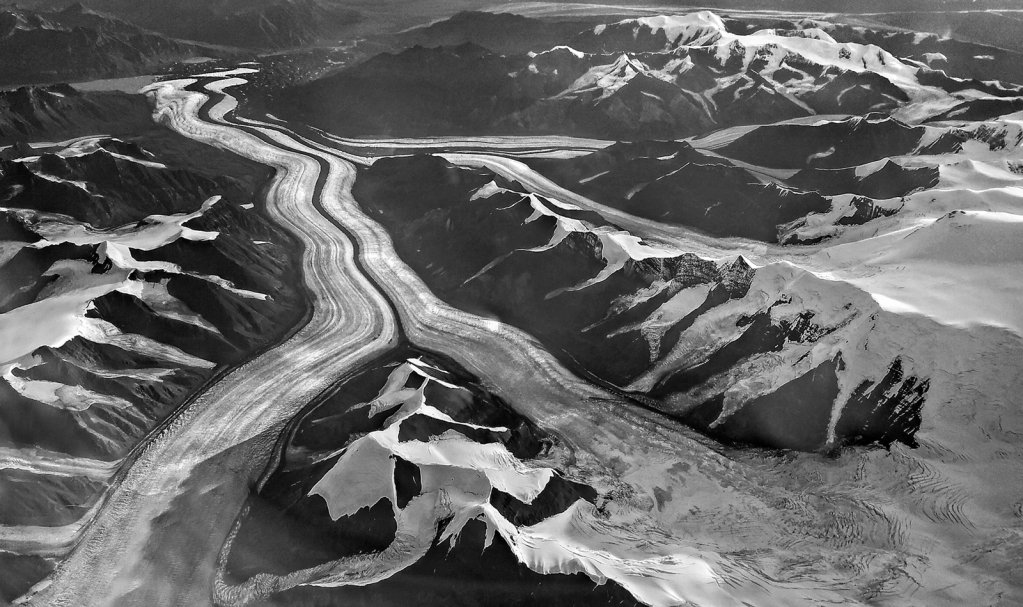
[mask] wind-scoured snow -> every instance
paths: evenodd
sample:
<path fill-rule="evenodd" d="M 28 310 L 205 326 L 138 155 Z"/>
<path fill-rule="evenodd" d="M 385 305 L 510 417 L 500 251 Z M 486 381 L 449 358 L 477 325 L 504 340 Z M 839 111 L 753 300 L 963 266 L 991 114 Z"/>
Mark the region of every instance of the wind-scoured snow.
<path fill-rule="evenodd" d="M 953 211 L 946 215 L 918 226 L 830 248 L 826 255 L 847 281 L 878 297 L 881 307 L 897 312 L 922 314 L 942 323 L 956 326 L 987 325 L 1003 327 L 1023 336 L 1023 309 L 1019 304 L 1023 297 L 1023 215 L 996 211 Z"/>

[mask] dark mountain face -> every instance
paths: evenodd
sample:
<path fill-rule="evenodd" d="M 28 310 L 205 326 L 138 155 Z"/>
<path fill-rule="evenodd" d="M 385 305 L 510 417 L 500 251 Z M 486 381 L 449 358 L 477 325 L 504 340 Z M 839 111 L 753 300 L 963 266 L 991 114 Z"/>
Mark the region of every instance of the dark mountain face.
<path fill-rule="evenodd" d="M 87 0 L 87 6 L 113 14 L 138 25 L 177 38 L 252 49 L 276 49 L 297 47 L 325 39 L 335 40 L 360 19 L 360 14 L 341 3 L 314 0 L 263 0 L 252 2 L 237 0 L 224 0 L 213 2 L 194 0 L 167 2 L 159 0 Z"/>
<path fill-rule="evenodd" d="M 933 122 L 946 121 L 979 121 L 988 120 L 1011 113 L 1023 111 L 1023 98 L 1016 97 L 1011 99 L 999 98 L 988 98 L 968 100 L 947 111 L 932 117 L 928 120 Z"/>
<path fill-rule="evenodd" d="M 102 133 L 117 135 L 137 132 L 151 128 L 152 121 L 150 108 L 143 97 L 117 92 L 82 92 L 67 85 L 55 85 L 43 87 L 23 87 L 9 91 L 0 91 L 0 145 L 39 140 L 58 140 L 79 135 Z"/>
<path fill-rule="evenodd" d="M 814 125 L 774 125 L 758 128 L 740 137 L 722 148 L 721 152 L 730 157 L 762 166 L 787 169 L 800 169 L 805 167 L 834 168 L 855 166 L 889 157 L 916 153 L 943 153 L 956 150 L 959 143 L 954 135 L 945 135 L 932 141 L 925 139 L 926 127 L 907 125 L 897 120 L 874 115 Z M 776 144 L 780 141 L 787 142 L 782 148 Z"/>
<path fill-rule="evenodd" d="M 814 190 L 826 195 L 835 195 L 849 193 L 876 199 L 901 197 L 919 189 L 925 189 L 936 186 L 940 176 L 937 167 L 924 167 L 908 168 L 886 159 L 881 167 L 873 168 L 865 175 L 860 175 L 856 167 L 833 169 L 812 168 L 802 169 L 787 181 L 790 185 L 809 190 Z"/>
<path fill-rule="evenodd" d="M 623 234 L 594 213 L 567 210 L 487 171 L 460 169 L 435 156 L 419 155 L 405 158 L 381 159 L 361 172 L 352 193 L 366 211 L 392 233 L 397 252 L 440 298 L 459 309 L 514 325 L 537 337 L 550 352 L 581 374 L 632 391 L 633 396 L 723 440 L 777 448 L 819 450 L 826 443 L 833 402 L 840 397 L 836 382 L 846 368 L 841 355 L 801 372 L 770 393 L 750 399 L 738 410 L 721 408 L 738 367 L 764 377 L 788 365 L 775 358 L 783 351 L 808 347 L 847 327 L 846 320 L 834 325 L 809 308 L 794 316 L 779 312 L 799 296 L 781 295 L 759 308 L 750 306 L 765 294 L 751 288 L 759 273 L 741 258 L 715 263 L 689 253 L 637 259 L 618 249 L 613 234 Z M 776 224 L 828 209 L 830 203 L 820 195 L 744 181 L 744 171 L 726 162 L 695 164 L 703 155 L 682 142 L 625 143 L 570 161 L 543 161 L 536 164 L 558 179 L 578 182 L 578 176 L 596 170 L 611 176 L 606 188 L 591 186 L 612 198 L 635 180 L 653 180 L 631 199 L 650 193 L 645 201 L 634 205 L 659 205 L 669 217 L 715 234 L 777 239 Z M 841 443 L 877 439 L 910 442 L 919 421 L 916 416 L 928 387 L 925 379 L 899 376 L 891 378 L 900 396 L 876 392 L 856 395 L 874 404 L 868 417 L 860 400 L 836 439 Z M 733 336 L 705 351 L 703 340 L 722 332 Z M 891 414 L 906 422 L 897 431 L 885 416 Z M 670 368 L 652 381 L 651 369 Z M 658 162 L 677 165 L 674 171 L 657 166 Z"/>
<path fill-rule="evenodd" d="M 164 262 L 167 268 L 132 272 L 128 280 L 139 285 L 137 295 L 115 290 L 93 300 L 93 317 L 113 324 L 121 332 L 164 344 L 212 365 L 187 366 L 170 383 L 115 373 L 120 365 L 144 369 L 151 364 L 175 373 L 174 358 L 161 360 L 158 350 L 145 355 L 79 336 L 59 348 L 44 347 L 35 353 L 43 363 L 14 372 L 27 380 L 65 381 L 72 376 L 84 388 L 125 401 L 136 411 L 127 418 L 130 427 L 111 434 L 91 417 L 105 406 L 61 421 L 71 435 L 50 431 L 39 417 L 68 415 L 12 393 L 7 396 L 19 405 L 2 413 L 9 440 L 18 445 L 38 444 L 52 450 L 73 449 L 75 455 L 104 458 L 120 455 L 217 367 L 233 362 L 272 338 L 280 322 L 297 314 L 302 306 L 294 285 L 282 279 L 293 261 L 286 251 L 294 242 L 257 212 L 239 207 L 250 202 L 266 173 L 253 166 L 238 167 L 231 158 L 219 162 L 220 171 L 230 167 L 238 177 L 208 176 L 181 162 L 178 154 L 191 143 L 160 135 L 150 145 L 157 153 L 119 139 L 99 139 L 88 152 L 34 151 L 30 157 L 0 160 L 0 206 L 4 207 L 6 231 L 22 234 L 21 240 L 37 244 L 23 248 L 0 267 L 0 280 L 8 290 L 0 306 L 5 313 L 45 300 L 60 284 L 69 269 L 83 264 L 101 283 L 105 274 L 112 279 L 125 271 L 111 264 L 104 239 L 34 248 L 69 225 L 85 226 L 83 235 L 95 230 L 112 230 L 124 240 L 133 228 L 143 235 L 148 226 L 158 225 L 148 217 L 194 211 L 207 197 L 222 196 L 221 202 L 187 223 L 189 228 L 219 234 L 213 241 L 178 240 L 158 247 L 141 244 L 129 254 L 139 262 Z M 264 299 L 248 297 L 240 290 L 271 296 Z M 263 239 L 269 246 L 255 247 L 250 241 Z M 207 162 L 216 158 L 202 149 Z M 229 282 L 207 281 L 209 275 Z"/>
<path fill-rule="evenodd" d="M 699 152 L 686 142 L 639 142 L 630 144 L 618 143 L 589 155 L 568 159 L 529 161 L 532 166 L 561 185 L 595 200 L 637 216 L 683 225 L 721 237 L 739 236 L 777 243 L 779 227 L 814 212 L 822 212 L 830 209 L 830 202 L 815 192 L 806 192 L 763 182 L 747 170 L 734 165 L 726 159 Z"/>
<path fill-rule="evenodd" d="M 505 58 L 469 42 L 458 47 L 429 49 L 414 47 L 396 55 L 383 54 L 333 76 L 288 91 L 275 102 L 297 114 L 306 116 L 311 125 L 334 125 L 341 132 L 353 134 L 411 134 L 476 132 L 490 125 L 498 118 L 527 104 L 532 97 L 529 90 L 509 74 L 523 67 L 526 58 Z"/>
<path fill-rule="evenodd" d="M 33 12 L 14 7 L 0 8 L 0 55 L 5 59 L 0 65 L 0 83 L 24 84 L 42 82 L 77 81 L 143 74 L 191 57 L 239 57 L 238 53 L 186 43 L 139 27 L 116 18 L 87 10 L 79 3 L 65 9 L 51 12 Z"/>
<path fill-rule="evenodd" d="M 117 17 L 76 6 L 49 13 L 0 10 L 0 73 L 82 78 L 137 73 L 200 55 L 232 59 L 166 69 L 176 76 L 140 95 L 83 92 L 69 85 L 26 86 L 0 95 L 0 604 L 27 594 L 29 604 L 83 594 L 83 603 L 545 607 L 658 604 L 958 604 L 1019 603 L 1018 474 L 1021 337 L 1019 248 L 1023 93 L 1020 55 L 983 44 L 873 28 L 882 15 L 844 16 L 855 26 L 810 19 L 692 15 L 538 18 L 471 11 L 397 34 L 360 28 L 390 10 L 412 19 L 451 5 L 329 0 L 89 0 Z M 861 10 L 962 6 L 962 0 L 868 0 Z M 1017 18 L 994 0 L 977 0 L 986 23 Z M 599 7 L 525 4 L 516 10 L 590 12 Z M 780 8 L 842 8 L 836 1 L 791 0 Z M 750 0 L 754 6 L 779 9 L 778 0 Z"/>
<path fill-rule="evenodd" d="M 422 46 L 427 47 L 458 46 L 467 42 L 483 46 L 499 54 L 510 55 L 522 55 L 531 51 L 539 53 L 564 43 L 586 28 L 589 23 L 573 21 L 546 21 L 509 13 L 497 13 L 465 11 L 446 19 L 422 28 L 413 29 L 395 36 L 395 43 L 401 47 Z"/>

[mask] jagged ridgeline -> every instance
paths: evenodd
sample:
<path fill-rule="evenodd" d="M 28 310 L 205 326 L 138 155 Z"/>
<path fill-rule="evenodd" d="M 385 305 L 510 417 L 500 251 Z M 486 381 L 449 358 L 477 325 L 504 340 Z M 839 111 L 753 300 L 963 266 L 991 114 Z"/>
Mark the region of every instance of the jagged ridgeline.
<path fill-rule="evenodd" d="M 952 111 L 996 115 L 998 103 L 1017 104 L 1023 77 L 1019 53 L 927 35 L 917 35 L 803 19 L 794 21 L 725 19 L 707 11 L 686 15 L 637 18 L 611 23 L 576 20 L 545 21 L 507 14 L 462 13 L 448 20 L 395 36 L 393 53 L 382 53 L 327 78 L 284 91 L 268 103 L 275 115 L 296 119 L 343 135 L 561 134 L 610 139 L 665 139 L 691 136 L 737 125 L 770 123 L 822 115 L 880 113 L 915 122 L 958 103 L 965 105 Z M 963 93 L 969 90 L 982 90 L 987 100 Z"/>

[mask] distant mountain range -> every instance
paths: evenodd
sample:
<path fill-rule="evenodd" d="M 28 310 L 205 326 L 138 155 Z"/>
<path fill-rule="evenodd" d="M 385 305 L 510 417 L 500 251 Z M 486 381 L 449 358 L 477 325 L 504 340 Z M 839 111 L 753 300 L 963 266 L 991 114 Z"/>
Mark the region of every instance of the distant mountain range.
<path fill-rule="evenodd" d="M 463 13 L 443 22 L 397 36 L 397 44 L 422 43 L 394 54 L 384 53 L 330 76 L 283 92 L 269 103 L 274 113 L 346 135 L 410 135 L 448 133 L 551 133 L 612 139 L 679 138 L 737 125 L 760 124 L 819 115 L 882 113 L 908 118 L 912 99 L 937 96 L 942 99 L 933 116 L 962 102 L 972 107 L 986 102 L 954 94 L 974 88 L 993 98 L 1015 98 L 1021 89 L 1010 82 L 1023 80 L 1023 55 L 924 35 L 901 34 L 806 19 L 770 23 L 738 21 L 703 12 L 680 17 L 639 18 L 585 27 L 579 22 L 550 23 L 514 15 Z M 1008 83 L 981 81 L 995 63 Z M 486 47 L 491 41 L 503 54 Z"/>
<path fill-rule="evenodd" d="M 335 38 L 360 20 L 360 14 L 341 3 L 328 0 L 257 0 L 250 2 L 239 0 L 218 0 L 209 2 L 194 0 L 173 1 L 151 0 L 83 0 L 82 4 L 90 9 L 111 15 L 135 25 L 170 37 L 222 46 L 230 46 L 251 49 L 277 49 L 303 46 L 325 38 Z M 39 10 L 64 9 L 70 2 L 66 0 L 59 1 L 43 0 L 24 4 Z"/>
<path fill-rule="evenodd" d="M 10 6 L 0 8 L 0 83 L 20 84 L 75 81 L 140 74 L 183 60 L 195 57 L 241 57 L 241 52 L 223 48 L 184 42 L 142 28 L 112 16 L 91 11 L 77 3 L 63 10 L 38 12 Z"/>

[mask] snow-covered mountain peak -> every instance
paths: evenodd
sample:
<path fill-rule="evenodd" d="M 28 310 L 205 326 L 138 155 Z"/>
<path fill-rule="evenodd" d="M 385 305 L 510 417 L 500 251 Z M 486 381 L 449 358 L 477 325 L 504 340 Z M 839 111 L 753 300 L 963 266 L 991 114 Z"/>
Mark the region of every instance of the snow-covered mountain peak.
<path fill-rule="evenodd" d="M 670 44 L 677 46 L 704 46 L 714 44 L 724 36 L 727 32 L 724 22 L 719 16 L 709 11 L 701 11 L 685 15 L 644 17 L 630 21 L 636 24 L 636 34 L 643 25 L 650 29 L 654 34 L 663 31 Z"/>
<path fill-rule="evenodd" d="M 642 62 L 635 58 L 623 53 L 617 57 L 613 63 L 593 67 L 580 77 L 565 91 L 558 96 L 568 96 L 588 92 L 601 91 L 600 98 L 606 98 L 623 87 L 636 76 L 645 75 L 670 81 L 670 76 L 653 70 Z"/>
<path fill-rule="evenodd" d="M 795 30 L 763 29 L 747 34 L 730 33 L 720 17 L 707 10 L 685 15 L 664 15 L 626 20 L 596 28 L 594 34 L 596 38 L 609 41 L 625 39 L 630 32 L 638 47 L 650 47 L 659 44 L 657 37 L 663 35 L 666 44 L 662 50 L 674 50 L 696 54 L 709 54 L 710 60 L 731 70 L 736 69 L 744 72 L 752 68 L 769 78 L 779 69 L 798 73 L 808 65 L 860 74 L 870 73 L 880 75 L 911 95 L 934 97 L 937 92 L 921 85 L 917 77 L 918 67 L 903 61 L 879 46 L 854 42 L 839 42 L 827 31 L 834 28 L 825 22 L 805 21 Z"/>

